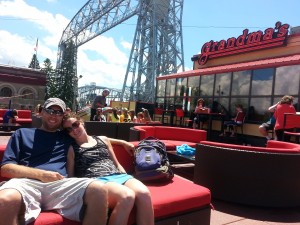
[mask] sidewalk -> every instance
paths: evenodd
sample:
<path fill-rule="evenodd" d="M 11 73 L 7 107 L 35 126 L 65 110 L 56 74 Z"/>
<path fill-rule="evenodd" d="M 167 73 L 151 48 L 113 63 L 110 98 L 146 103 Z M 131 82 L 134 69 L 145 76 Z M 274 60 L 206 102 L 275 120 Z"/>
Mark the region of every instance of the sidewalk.
<path fill-rule="evenodd" d="M 277 208 L 263 208 L 248 206 L 221 201 L 213 199 L 212 202 L 214 209 L 211 210 L 211 221 L 210 225 L 300 225 L 300 208 L 275 209 Z M 0 145 L 5 145 L 10 137 L 11 136 L 0 136 Z M 202 223 L 199 220 L 199 225 Z M 197 223 L 193 225 L 198 225 Z"/>

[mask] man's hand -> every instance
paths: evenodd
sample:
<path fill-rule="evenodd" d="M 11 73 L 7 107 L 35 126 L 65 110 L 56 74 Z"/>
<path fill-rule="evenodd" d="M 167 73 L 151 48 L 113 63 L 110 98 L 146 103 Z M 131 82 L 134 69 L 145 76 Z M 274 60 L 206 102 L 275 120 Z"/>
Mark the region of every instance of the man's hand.
<path fill-rule="evenodd" d="M 48 171 L 43 171 L 41 175 L 40 180 L 45 183 L 52 182 L 64 179 L 64 178 L 65 177 L 60 174 L 56 172 Z"/>

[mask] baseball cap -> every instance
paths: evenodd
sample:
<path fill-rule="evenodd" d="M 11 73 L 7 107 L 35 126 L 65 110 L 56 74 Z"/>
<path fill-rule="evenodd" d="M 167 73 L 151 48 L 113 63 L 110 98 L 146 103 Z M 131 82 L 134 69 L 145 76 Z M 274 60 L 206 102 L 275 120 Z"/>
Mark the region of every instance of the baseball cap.
<path fill-rule="evenodd" d="M 58 98 L 50 98 L 46 100 L 43 107 L 45 108 L 49 108 L 51 106 L 55 105 L 59 106 L 62 109 L 63 113 L 66 109 L 66 106 L 63 100 L 62 100 Z"/>
<path fill-rule="evenodd" d="M 108 89 L 104 89 L 103 92 L 111 93 L 110 92 L 110 90 Z"/>

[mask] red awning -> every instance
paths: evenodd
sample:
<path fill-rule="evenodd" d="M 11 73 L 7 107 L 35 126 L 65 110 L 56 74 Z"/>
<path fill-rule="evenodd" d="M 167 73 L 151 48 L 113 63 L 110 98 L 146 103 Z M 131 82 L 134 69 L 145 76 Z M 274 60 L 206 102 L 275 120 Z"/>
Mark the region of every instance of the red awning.
<path fill-rule="evenodd" d="M 260 69 L 265 68 L 276 67 L 292 65 L 300 65 L 300 56 L 299 54 L 297 55 L 288 56 L 277 58 L 273 58 L 260 60 L 249 62 L 238 63 L 234 64 L 219 66 L 207 68 L 188 71 L 183 72 L 159 77 L 157 77 L 157 80 L 162 80 L 166 79 L 183 77 L 196 76 L 204 75 L 221 73 L 232 72 L 247 70 Z"/>

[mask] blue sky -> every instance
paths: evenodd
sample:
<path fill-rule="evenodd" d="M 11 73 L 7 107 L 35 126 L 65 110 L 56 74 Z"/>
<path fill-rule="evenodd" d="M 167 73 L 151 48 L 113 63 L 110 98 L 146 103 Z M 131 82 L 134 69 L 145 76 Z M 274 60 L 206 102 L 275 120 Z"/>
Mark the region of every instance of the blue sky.
<path fill-rule="evenodd" d="M 185 0 L 183 12 L 183 37 L 185 65 L 185 71 L 192 69 L 191 57 L 199 53 L 203 44 L 211 40 L 218 41 L 241 35 L 243 30 L 248 28 L 250 32 L 273 27 L 277 21 L 290 24 L 291 27 L 300 26 L 300 0 L 294 0 L 254 0 L 248 1 L 226 0 L 213 1 Z M 37 38 L 39 39 L 38 58 L 41 66 L 46 57 L 50 59 L 54 65 L 56 63 L 58 46 L 63 30 L 78 11 L 87 2 L 83 0 L 0 0 L 0 64 L 24 67 L 28 67 L 32 57 Z M 136 16 L 80 47 L 78 53 L 78 73 L 84 77 L 79 80 L 79 87 L 95 81 L 97 85 L 118 88 L 122 88 L 134 33 L 137 20 Z"/>

